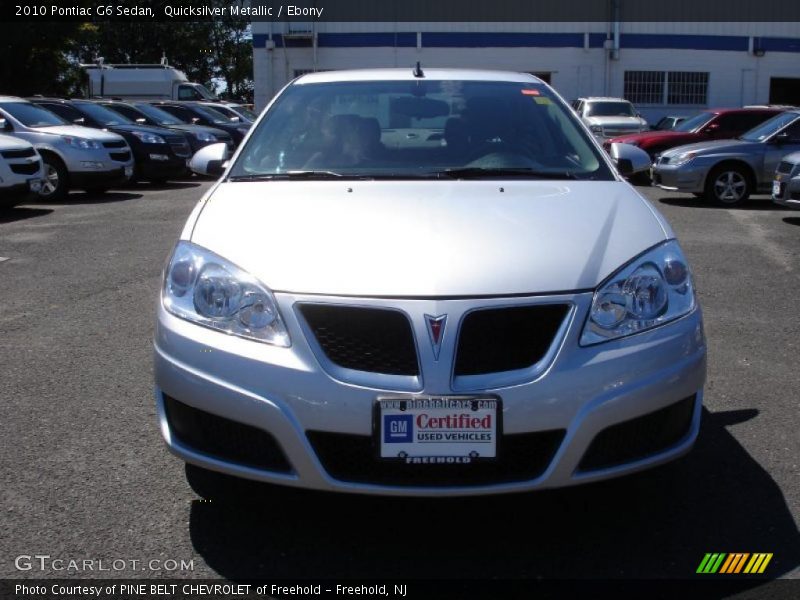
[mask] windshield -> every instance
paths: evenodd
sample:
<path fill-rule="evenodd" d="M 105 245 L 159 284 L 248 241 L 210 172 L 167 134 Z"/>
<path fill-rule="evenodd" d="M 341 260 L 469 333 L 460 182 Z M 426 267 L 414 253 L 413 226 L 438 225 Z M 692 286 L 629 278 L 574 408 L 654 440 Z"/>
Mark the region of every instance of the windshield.
<path fill-rule="evenodd" d="M 235 120 L 236 121 L 240 121 L 241 119 L 240 115 L 231 108 L 223 105 L 220 105 L 212 107 L 205 106 L 205 108 L 211 108 L 216 111 L 226 116 L 229 121 Z"/>
<path fill-rule="evenodd" d="M 211 107 L 198 105 L 193 105 L 192 109 L 204 116 L 215 124 L 231 124 L 230 119 L 226 115 Z"/>
<path fill-rule="evenodd" d="M 251 137 L 231 170 L 231 179 L 292 175 L 307 177 L 351 176 L 412 178 L 445 176 L 454 177 L 528 176 L 546 179 L 583 178 L 613 179 L 611 173 L 569 109 L 544 85 L 531 83 L 484 81 L 424 81 L 375 81 L 293 84 L 278 98 Z"/>
<path fill-rule="evenodd" d="M 680 124 L 673 128 L 673 131 L 682 132 L 693 132 L 705 126 L 715 115 L 715 113 L 705 112 L 698 114 L 683 121 Z"/>
<path fill-rule="evenodd" d="M 765 140 L 791 123 L 800 116 L 797 112 L 787 112 L 781 113 L 741 135 L 739 139 L 751 142 L 760 142 Z"/>
<path fill-rule="evenodd" d="M 133 123 L 134 122 L 117 112 L 100 105 L 89 103 L 75 103 L 76 108 L 88 115 L 102 126 L 110 126 Z"/>
<path fill-rule="evenodd" d="M 232 106 L 231 109 L 239 115 L 244 117 L 246 119 L 251 121 L 255 121 L 258 115 L 251 110 L 243 106 Z"/>
<path fill-rule="evenodd" d="M 0 103 L 0 107 L 27 127 L 48 127 L 68 124 L 68 122 L 49 110 L 40 107 L 26 102 L 10 102 L 6 103 Z"/>
<path fill-rule="evenodd" d="M 587 108 L 585 112 L 584 116 L 588 117 L 607 116 L 622 116 L 631 117 L 636 116 L 633 105 L 627 102 L 592 102 L 587 104 Z"/>
<path fill-rule="evenodd" d="M 204 86 L 201 84 L 195 84 L 194 87 L 199 92 L 201 96 L 208 100 L 218 100 L 217 96 L 211 92 Z"/>
<path fill-rule="evenodd" d="M 182 125 L 186 123 L 173 115 L 161 109 L 151 105 L 142 103 L 133 105 L 136 109 L 148 117 L 159 125 Z"/>

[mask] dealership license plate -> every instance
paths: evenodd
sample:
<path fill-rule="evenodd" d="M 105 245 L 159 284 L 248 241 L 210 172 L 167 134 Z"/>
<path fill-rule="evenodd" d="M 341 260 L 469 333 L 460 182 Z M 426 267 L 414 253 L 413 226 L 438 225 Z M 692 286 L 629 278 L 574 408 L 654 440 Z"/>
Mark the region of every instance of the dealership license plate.
<path fill-rule="evenodd" d="M 773 181 L 772 191 L 772 195 L 776 197 L 780 197 L 781 195 L 781 182 L 777 181 Z"/>
<path fill-rule="evenodd" d="M 426 464 L 468 463 L 474 460 L 496 458 L 501 414 L 499 398 L 491 397 L 434 397 L 379 398 L 376 407 L 375 432 L 378 443 L 379 457 L 383 459 L 398 459 L 410 464 Z"/>

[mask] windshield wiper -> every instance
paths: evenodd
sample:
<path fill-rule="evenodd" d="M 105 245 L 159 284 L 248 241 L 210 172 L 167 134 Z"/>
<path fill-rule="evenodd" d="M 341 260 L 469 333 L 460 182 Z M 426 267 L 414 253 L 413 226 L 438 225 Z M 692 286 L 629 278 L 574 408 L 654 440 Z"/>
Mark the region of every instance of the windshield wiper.
<path fill-rule="evenodd" d="M 302 170 L 290 171 L 278 173 L 270 173 L 234 176 L 230 177 L 230 181 L 259 181 L 274 180 L 297 179 L 307 179 L 311 180 L 316 179 L 338 179 L 344 177 L 342 174 L 331 171 Z"/>
<path fill-rule="evenodd" d="M 464 167 L 460 168 L 445 169 L 434 174 L 443 177 L 449 177 L 455 179 L 473 179 L 503 177 L 511 177 L 544 179 L 578 179 L 575 174 L 567 171 L 546 171 L 538 170 L 526 167 L 509 168 Z"/>

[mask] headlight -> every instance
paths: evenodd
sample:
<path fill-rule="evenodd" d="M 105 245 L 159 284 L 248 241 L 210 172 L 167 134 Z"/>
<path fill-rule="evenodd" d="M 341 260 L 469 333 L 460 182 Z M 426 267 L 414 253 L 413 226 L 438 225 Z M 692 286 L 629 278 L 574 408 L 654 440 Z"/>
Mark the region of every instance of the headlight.
<path fill-rule="evenodd" d="M 166 144 L 165 140 L 161 137 L 157 135 L 148 132 L 138 131 L 132 131 L 131 133 L 138 138 L 141 142 L 151 144 Z"/>
<path fill-rule="evenodd" d="M 676 166 L 680 166 L 689 162 L 696 156 L 696 152 L 685 152 L 674 157 L 670 162 L 671 165 Z"/>
<path fill-rule="evenodd" d="M 213 142 L 217 141 L 216 136 L 210 133 L 202 131 L 197 132 L 193 132 L 194 137 L 199 141 L 204 142 Z"/>
<path fill-rule="evenodd" d="M 589 316 L 581 336 L 581 345 L 586 346 L 630 335 L 657 327 L 690 313 L 695 307 L 695 295 L 690 271 L 677 241 L 671 240 L 651 250 L 620 270 L 595 292 Z"/>
<path fill-rule="evenodd" d="M 283 347 L 290 347 L 290 340 L 272 293 L 249 274 L 217 255 L 188 241 L 180 241 L 174 251 L 165 272 L 162 293 L 162 301 L 166 310 L 176 316 L 223 332 Z"/>
<path fill-rule="evenodd" d="M 77 137 L 67 136 L 62 136 L 62 138 L 66 143 L 75 148 L 82 149 L 99 149 L 102 147 L 100 143 L 96 141 Z"/>

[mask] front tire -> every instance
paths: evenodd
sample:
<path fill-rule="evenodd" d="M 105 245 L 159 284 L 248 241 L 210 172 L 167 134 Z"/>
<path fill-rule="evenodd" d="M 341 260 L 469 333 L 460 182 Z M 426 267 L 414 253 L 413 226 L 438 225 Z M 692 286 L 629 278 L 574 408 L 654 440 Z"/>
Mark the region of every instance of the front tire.
<path fill-rule="evenodd" d="M 64 165 L 59 158 L 48 154 L 42 156 L 44 171 L 44 177 L 41 189 L 39 193 L 40 198 L 44 200 L 62 200 L 66 195 L 68 191 L 68 173 Z"/>
<path fill-rule="evenodd" d="M 709 174 L 706 182 L 705 191 L 706 197 L 717 205 L 730 207 L 742 204 L 749 198 L 752 188 L 749 176 L 741 167 L 721 165 L 713 169 Z"/>

